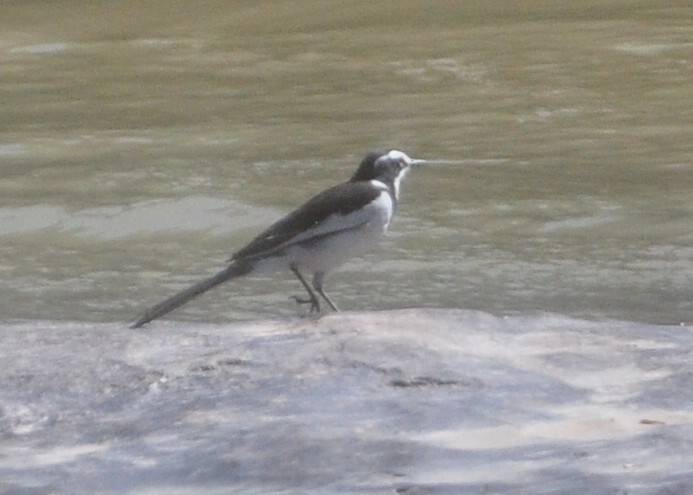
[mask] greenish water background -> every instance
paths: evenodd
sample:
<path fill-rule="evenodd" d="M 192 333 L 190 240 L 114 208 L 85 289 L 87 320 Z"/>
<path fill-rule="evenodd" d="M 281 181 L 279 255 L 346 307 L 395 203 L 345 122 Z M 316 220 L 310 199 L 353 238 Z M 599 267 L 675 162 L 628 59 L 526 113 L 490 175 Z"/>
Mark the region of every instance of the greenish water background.
<path fill-rule="evenodd" d="M 345 310 L 427 307 L 478 309 L 499 314 L 563 313 L 570 316 L 675 323 L 693 320 L 693 9 L 688 2 L 414 2 L 154 2 L 3 2 L 0 23 L 0 313 L 2 319 L 129 321 L 142 309 L 223 266 L 224 260 L 265 226 L 323 188 L 347 178 L 365 152 L 380 147 L 398 148 L 416 157 L 466 159 L 466 166 L 431 169 L 411 174 L 404 185 L 398 218 L 384 246 L 329 276 L 328 290 Z M 171 318 L 211 322 L 297 314 L 289 295 L 301 291 L 289 273 L 231 284 L 179 310 Z"/>

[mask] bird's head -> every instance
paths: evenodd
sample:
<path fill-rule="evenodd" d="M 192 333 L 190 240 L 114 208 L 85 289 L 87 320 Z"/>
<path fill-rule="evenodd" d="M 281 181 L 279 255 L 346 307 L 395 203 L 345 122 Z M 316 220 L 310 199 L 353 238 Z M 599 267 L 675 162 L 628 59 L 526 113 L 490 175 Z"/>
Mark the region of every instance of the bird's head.
<path fill-rule="evenodd" d="M 355 174 L 351 177 L 350 181 L 353 182 L 375 180 L 382 180 L 391 181 L 396 178 L 404 175 L 415 161 L 403 152 L 396 150 L 388 151 L 377 151 L 369 153 L 361 162 Z"/>
<path fill-rule="evenodd" d="M 396 198 L 399 196 L 399 182 L 413 166 L 424 164 L 427 161 L 421 160 L 413 159 L 403 152 L 396 150 L 390 150 L 388 151 L 378 151 L 369 153 L 362 161 L 355 174 L 351 177 L 350 182 L 369 181 L 376 180 L 392 188 Z"/>

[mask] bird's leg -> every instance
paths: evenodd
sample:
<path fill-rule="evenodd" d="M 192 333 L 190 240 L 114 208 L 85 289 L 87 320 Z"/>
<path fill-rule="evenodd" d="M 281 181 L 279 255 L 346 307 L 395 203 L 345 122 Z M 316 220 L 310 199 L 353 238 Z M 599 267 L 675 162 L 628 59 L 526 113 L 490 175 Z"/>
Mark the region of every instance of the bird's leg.
<path fill-rule="evenodd" d="M 313 279 L 313 288 L 319 293 L 335 312 L 339 311 L 337 307 L 323 290 L 322 285 L 324 277 L 324 272 L 315 272 Z"/>
<path fill-rule="evenodd" d="M 307 283 L 294 263 L 289 266 L 291 270 L 298 279 L 309 294 L 309 299 L 302 299 L 297 296 L 291 296 L 298 304 L 310 304 L 310 313 L 320 313 L 320 306 L 319 301 L 317 297 L 313 291 L 308 283 Z"/>

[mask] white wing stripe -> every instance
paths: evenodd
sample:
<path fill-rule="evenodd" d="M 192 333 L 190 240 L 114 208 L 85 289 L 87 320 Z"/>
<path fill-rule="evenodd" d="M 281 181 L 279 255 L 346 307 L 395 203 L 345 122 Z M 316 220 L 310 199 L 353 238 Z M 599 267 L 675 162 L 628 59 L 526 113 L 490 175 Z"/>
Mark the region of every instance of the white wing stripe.
<path fill-rule="evenodd" d="M 383 219 L 386 227 L 389 222 L 392 215 L 392 200 L 385 185 L 377 181 L 370 181 L 375 185 L 379 185 L 378 189 L 381 189 L 381 193 L 372 201 L 363 207 L 345 215 L 336 213 L 329 216 L 313 227 L 291 238 L 271 250 L 280 250 L 288 246 L 310 240 L 310 239 L 353 229 L 369 223 L 375 219 Z"/>

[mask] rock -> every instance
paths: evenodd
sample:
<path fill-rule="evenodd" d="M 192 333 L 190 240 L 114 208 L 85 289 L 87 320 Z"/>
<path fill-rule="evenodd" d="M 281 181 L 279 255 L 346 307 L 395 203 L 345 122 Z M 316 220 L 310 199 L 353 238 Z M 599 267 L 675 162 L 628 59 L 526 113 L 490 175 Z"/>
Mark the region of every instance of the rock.
<path fill-rule="evenodd" d="M 582 321 L 556 315 L 501 317 L 470 311 L 416 309 L 374 313 L 336 313 L 317 319 L 251 322 L 222 325 L 159 322 L 135 331 L 125 325 L 51 322 L 19 322 L 0 327 L 0 494 L 185 493 L 205 494 L 252 493 L 359 493 L 442 494 L 481 493 L 581 494 L 693 494 L 693 329 L 609 321 Z"/>

